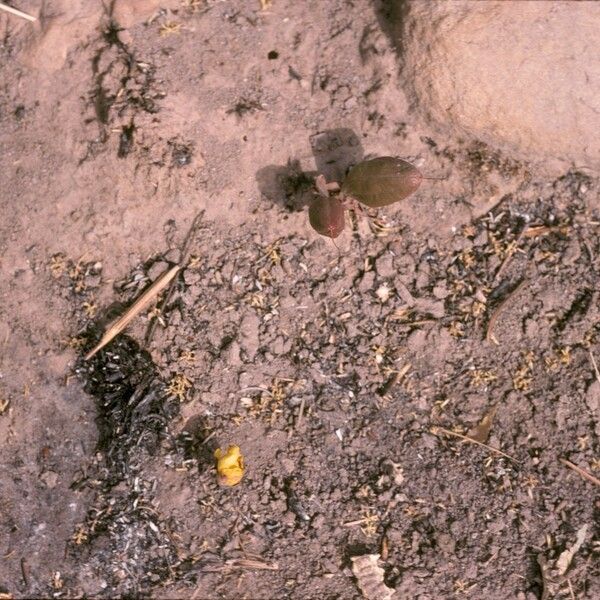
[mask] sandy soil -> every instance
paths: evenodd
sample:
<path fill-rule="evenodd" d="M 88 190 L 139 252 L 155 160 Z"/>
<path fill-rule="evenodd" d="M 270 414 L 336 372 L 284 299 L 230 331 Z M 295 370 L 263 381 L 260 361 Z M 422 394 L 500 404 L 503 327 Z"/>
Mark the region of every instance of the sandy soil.
<path fill-rule="evenodd" d="M 600 585 L 597 536 L 600 416 L 600 345 L 598 180 L 577 171 L 546 181 L 528 166 L 475 142 L 437 138 L 409 112 L 386 6 L 364 0 L 274 1 L 266 11 L 256 1 L 191 1 L 124 30 L 101 14 L 86 37 L 70 45 L 55 31 L 37 51 L 29 24 L 0 14 L 0 294 L 0 542 L 0 591 L 4 598 L 56 597 L 255 598 L 361 598 L 351 557 L 379 553 L 386 583 L 401 598 L 594 598 Z M 412 161 L 431 177 L 405 204 L 362 215 L 352 213 L 336 245 L 310 230 L 306 209 L 316 172 L 339 182 L 350 165 L 376 155 L 397 155 Z M 167 300 L 138 318 L 129 330 L 88 362 L 82 358 L 112 320 L 164 271 L 180 260 L 185 266 Z M 248 467 L 241 485 L 227 489 L 216 484 L 213 451 L 231 444 L 240 445 Z M 65 63 L 49 51 L 61 43 Z M 452 432 L 478 439 L 484 446 L 458 438 Z"/>

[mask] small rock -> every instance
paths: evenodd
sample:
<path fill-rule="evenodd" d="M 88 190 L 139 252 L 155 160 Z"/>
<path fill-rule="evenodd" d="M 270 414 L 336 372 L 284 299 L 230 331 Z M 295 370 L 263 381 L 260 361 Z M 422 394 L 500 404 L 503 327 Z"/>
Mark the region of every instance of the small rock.
<path fill-rule="evenodd" d="M 436 436 L 426 433 L 424 433 L 421 437 L 422 443 L 423 441 L 423 446 L 427 448 L 432 450 L 436 448 L 438 444 L 438 439 Z"/>
<path fill-rule="evenodd" d="M 233 366 L 238 366 L 242 364 L 242 362 L 240 354 L 241 350 L 239 344 L 234 340 L 230 345 L 228 351 L 228 363 Z"/>
<path fill-rule="evenodd" d="M 371 290 L 374 284 L 375 275 L 373 271 L 368 271 L 370 272 L 365 273 L 362 278 L 358 287 L 361 292 L 365 292 Z"/>
<path fill-rule="evenodd" d="M 170 263 L 179 263 L 179 262 L 181 258 L 181 254 L 180 250 L 176 248 L 173 248 L 169 250 L 164 254 L 164 259 Z"/>
<path fill-rule="evenodd" d="M 283 354 L 285 351 L 285 341 L 283 337 L 282 336 L 278 336 L 273 342 L 270 346 L 270 350 L 274 353 L 272 354 L 278 355 Z"/>
<path fill-rule="evenodd" d="M 325 517 L 321 514 L 320 514 L 313 518 L 312 522 L 312 526 L 317 529 L 321 528 L 325 523 Z"/>
<path fill-rule="evenodd" d="M 444 280 L 444 282 L 437 284 L 433 289 L 433 295 L 438 299 L 442 300 L 449 296 L 449 292 L 446 287 L 446 283 Z"/>
<path fill-rule="evenodd" d="M 593 414 L 597 415 L 600 408 L 600 382 L 596 380 L 588 387 L 586 395 L 586 402 L 588 407 Z"/>
<path fill-rule="evenodd" d="M 539 331 L 539 325 L 535 319 L 527 319 L 525 326 L 525 333 L 528 338 L 535 338 Z"/>
<path fill-rule="evenodd" d="M 420 290 L 429 286 L 430 280 L 430 269 L 428 264 L 421 263 L 418 268 L 415 284 L 417 290 Z"/>
<path fill-rule="evenodd" d="M 376 261 L 376 270 L 378 275 L 382 278 L 389 278 L 394 276 L 395 272 L 393 262 L 393 258 L 388 252 L 382 256 Z"/>
<path fill-rule="evenodd" d="M 444 533 L 441 533 L 436 536 L 436 542 L 439 549 L 446 555 L 454 553 L 456 544 L 455 540 L 448 534 Z"/>
<path fill-rule="evenodd" d="M 199 283 L 201 279 L 201 274 L 198 272 L 190 269 L 186 269 L 183 274 L 184 281 L 188 285 L 193 285 Z"/>
<path fill-rule="evenodd" d="M 44 471 L 40 476 L 41 481 L 45 484 L 48 489 L 52 489 L 55 488 L 58 482 L 58 474 L 53 471 Z"/>
<path fill-rule="evenodd" d="M 283 467 L 284 471 L 287 475 L 291 475 L 295 471 L 296 467 L 294 461 L 288 458 L 282 458 L 280 461 L 281 466 Z"/>
<path fill-rule="evenodd" d="M 152 281 L 156 280 L 157 278 L 169 269 L 168 263 L 161 261 L 157 261 L 149 268 L 148 273 L 148 278 Z"/>
<path fill-rule="evenodd" d="M 415 330 L 408 336 L 406 344 L 409 349 L 414 352 L 419 352 L 424 348 L 426 341 L 426 332 L 423 330 Z"/>

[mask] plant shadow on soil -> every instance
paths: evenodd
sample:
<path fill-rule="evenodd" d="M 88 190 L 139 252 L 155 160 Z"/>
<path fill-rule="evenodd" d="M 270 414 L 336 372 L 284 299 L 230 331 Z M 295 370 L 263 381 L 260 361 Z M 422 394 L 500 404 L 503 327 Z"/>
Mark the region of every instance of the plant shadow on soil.
<path fill-rule="evenodd" d="M 309 205 L 313 197 L 314 177 L 319 174 L 323 174 L 328 182 L 336 181 L 341 182 L 349 168 L 363 159 L 364 155 L 362 145 L 358 136 L 351 128 L 338 128 L 320 132 L 310 137 L 310 143 L 316 166 L 316 171 L 303 171 L 299 160 L 290 158 L 285 166 L 272 165 L 259 169 L 256 174 L 256 178 L 259 189 L 262 195 L 276 204 L 280 204 L 284 209 L 290 212 L 299 212 Z"/>

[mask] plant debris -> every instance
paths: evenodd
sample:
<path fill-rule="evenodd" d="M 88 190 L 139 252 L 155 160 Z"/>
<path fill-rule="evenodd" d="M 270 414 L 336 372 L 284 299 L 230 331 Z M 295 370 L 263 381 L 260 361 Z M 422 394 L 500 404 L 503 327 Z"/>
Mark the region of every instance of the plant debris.
<path fill-rule="evenodd" d="M 492 426 L 494 417 L 496 413 L 497 407 L 492 407 L 485 415 L 477 426 L 468 431 L 468 437 L 477 442 L 486 443 L 488 439 Z"/>
<path fill-rule="evenodd" d="M 99 433 L 98 450 L 88 467 L 72 485 L 78 489 L 91 488 L 95 496 L 84 523 L 80 524 L 72 539 L 72 551 L 90 544 L 100 536 L 107 534 L 112 554 L 120 556 L 130 575 L 124 587 L 118 588 L 136 596 L 158 579 L 169 579 L 179 563 L 179 559 L 165 523 L 153 501 L 153 491 L 157 482 L 148 477 L 147 463 L 152 460 L 165 441 L 172 445 L 169 424 L 178 412 L 178 404 L 170 400 L 156 368 L 149 356 L 134 340 L 124 335 L 114 340 L 109 348 L 101 350 L 89 360 L 82 361 L 76 370 L 84 382 L 84 390 L 96 398 Z M 103 559 L 92 554 L 88 561 L 93 565 Z M 113 586 L 113 590 L 121 585 L 116 571 Z"/>
<path fill-rule="evenodd" d="M 509 459 L 510 460 L 518 463 L 519 461 L 505 453 L 499 450 L 477 440 L 469 436 L 461 434 L 457 432 L 452 431 L 439 426 L 433 426 L 430 431 L 437 436 L 441 433 L 450 436 L 456 437 L 464 441 L 473 443 L 485 448 L 494 453 Z"/>
<path fill-rule="evenodd" d="M 369 554 L 360 556 L 351 557 L 353 573 L 357 580 L 358 585 L 364 597 L 368 600 L 390 600 L 394 596 L 395 590 L 385 585 L 384 580 L 384 570 L 378 564 L 380 554 Z"/>
<path fill-rule="evenodd" d="M 569 548 L 563 551 L 556 562 L 556 567 L 560 576 L 564 575 L 567 571 L 575 555 L 579 550 L 583 544 L 587 535 L 588 525 L 586 524 L 578 530 L 576 542 Z"/>
<path fill-rule="evenodd" d="M 179 271 L 181 267 L 179 265 L 175 265 L 159 277 L 131 306 L 123 315 L 110 325 L 100 341 L 96 346 L 85 355 L 85 360 L 88 360 L 126 328 L 133 319 L 141 312 L 150 305 L 153 300 L 164 290 Z"/>

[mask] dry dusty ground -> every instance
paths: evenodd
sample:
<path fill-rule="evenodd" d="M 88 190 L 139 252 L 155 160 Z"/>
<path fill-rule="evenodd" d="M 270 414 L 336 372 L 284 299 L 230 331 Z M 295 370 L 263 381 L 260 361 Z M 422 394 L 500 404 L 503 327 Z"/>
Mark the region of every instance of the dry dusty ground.
<path fill-rule="evenodd" d="M 597 598 L 599 587 L 597 531 L 599 487 L 560 459 L 600 478 L 600 382 L 591 357 L 600 362 L 600 207 L 597 178 L 573 170 L 554 180 L 542 180 L 534 169 L 477 143 L 439 138 L 410 116 L 384 7 L 366 0 L 274 1 L 267 11 L 257 1 L 194 1 L 123 31 L 104 17 L 83 41 L 68 47 L 63 65 L 43 64 L 46 51 L 31 55 L 30 25 L 0 15 L 0 293 L 0 590 L 5 598 L 56 597 L 254 598 L 361 598 L 351 567 L 352 556 L 380 553 L 386 584 L 401 598 Z M 305 210 L 316 171 L 337 179 L 363 156 L 402 155 L 441 180 L 429 181 L 403 206 L 353 218 L 336 245 L 310 231 Z M 108 322 L 169 266 L 183 259 L 186 266 L 165 306 L 142 315 L 128 332 L 88 362 L 81 359 Z M 247 465 L 246 477 L 235 489 L 217 486 L 212 452 L 231 443 L 241 446 Z M 503 454 L 444 433 L 439 427 L 479 438 Z M 558 557 L 574 546 L 579 532 L 583 541 L 566 570 Z M 186 236 L 199 212 L 184 258 L 180 257 Z"/>

